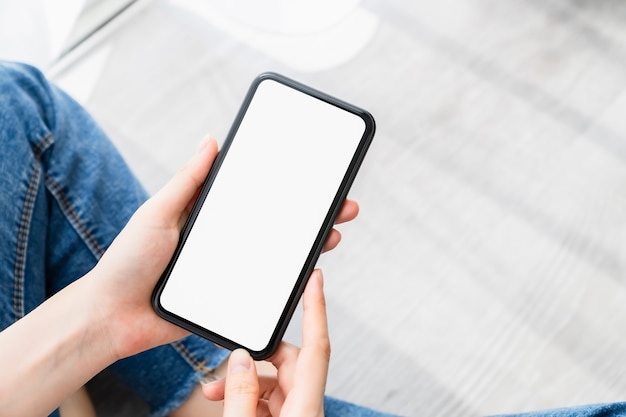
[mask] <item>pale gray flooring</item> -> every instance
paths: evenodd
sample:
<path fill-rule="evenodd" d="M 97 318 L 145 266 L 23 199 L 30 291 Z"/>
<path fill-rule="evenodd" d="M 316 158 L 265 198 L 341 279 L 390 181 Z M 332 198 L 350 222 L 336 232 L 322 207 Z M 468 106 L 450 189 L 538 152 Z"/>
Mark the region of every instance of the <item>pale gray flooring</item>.
<path fill-rule="evenodd" d="M 329 44 L 274 32 L 279 39 L 302 44 L 293 53 L 316 58 L 318 69 L 281 59 L 215 23 L 165 0 L 150 3 L 55 78 L 82 101 L 111 135 L 149 190 L 157 190 L 192 153 L 206 131 L 223 139 L 251 79 L 263 70 L 276 70 L 371 110 L 378 123 L 377 135 L 351 193 L 363 209 L 357 221 L 340 228 L 344 235 L 342 246 L 319 261 L 326 274 L 333 353 L 327 393 L 386 411 L 411 416 L 474 416 L 626 399 L 626 43 L 626 3 L 616 0 L 505 1 L 501 0 L 363 0 L 358 7 L 361 18 L 373 24 L 372 35 L 350 31 L 364 46 L 334 62 L 330 55 L 345 42 L 345 32 Z M 255 28 L 260 43 L 268 33 Z M 346 25 L 347 17 L 325 31 Z"/>

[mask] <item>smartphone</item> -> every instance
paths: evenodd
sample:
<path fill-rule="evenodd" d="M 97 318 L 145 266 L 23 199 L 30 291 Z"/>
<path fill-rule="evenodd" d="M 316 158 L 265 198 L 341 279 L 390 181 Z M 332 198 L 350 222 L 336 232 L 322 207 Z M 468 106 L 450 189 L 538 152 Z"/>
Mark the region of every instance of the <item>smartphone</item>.
<path fill-rule="evenodd" d="M 154 309 L 161 317 L 226 348 L 246 348 L 257 361 L 269 357 L 279 345 L 292 315 L 374 135 L 375 125 L 373 117 L 364 110 L 276 73 L 263 73 L 254 80 L 195 203 L 174 255 L 156 287 L 152 299 Z"/>

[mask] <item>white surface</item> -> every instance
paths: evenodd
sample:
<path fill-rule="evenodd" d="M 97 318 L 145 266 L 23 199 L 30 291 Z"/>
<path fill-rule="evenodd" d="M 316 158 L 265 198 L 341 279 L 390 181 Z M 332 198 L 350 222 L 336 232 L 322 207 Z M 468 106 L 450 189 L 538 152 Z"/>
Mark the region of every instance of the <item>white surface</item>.
<path fill-rule="evenodd" d="M 252 46 L 295 70 L 310 72 L 326 70 L 350 61 L 370 42 L 376 31 L 378 24 L 378 20 L 375 15 L 358 6 L 358 1 L 344 0 L 334 3 L 327 0 L 321 2 L 276 0 L 268 2 L 245 1 L 225 2 L 216 1 L 204 2 L 193 0 L 171 0 L 172 4 L 190 11 L 195 15 L 201 17 L 210 25 L 218 28 L 238 40 Z M 305 4 L 301 9 L 295 6 Z"/>
<path fill-rule="evenodd" d="M 358 7 L 360 0 L 268 0 L 261 2 L 253 0 L 232 0 L 228 2 L 216 0 L 209 0 L 201 3 L 208 3 L 222 14 L 246 26 L 267 32 L 280 33 L 284 35 L 304 35 L 322 31 L 336 24 L 350 14 Z"/>
<path fill-rule="evenodd" d="M 34 0 L 0 0 L 0 58 L 29 63 L 42 68 L 48 68 L 64 49 L 77 19 L 84 7 L 86 0 L 60 0 L 56 1 Z"/>

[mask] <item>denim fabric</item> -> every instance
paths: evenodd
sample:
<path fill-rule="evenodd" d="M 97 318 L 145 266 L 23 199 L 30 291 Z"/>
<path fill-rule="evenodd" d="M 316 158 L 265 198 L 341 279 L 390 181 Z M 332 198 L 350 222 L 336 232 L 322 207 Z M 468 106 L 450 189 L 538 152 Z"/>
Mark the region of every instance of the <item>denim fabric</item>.
<path fill-rule="evenodd" d="M 621 403 L 598 404 L 556 409 L 511 415 L 503 416 L 492 416 L 495 417 L 575 417 L 626 417 L 626 403 L 620 402 Z"/>
<path fill-rule="evenodd" d="M 3 151 L 0 160 L 0 331 L 31 311 L 43 301 L 90 270 L 147 195 L 114 147 L 84 109 L 58 88 L 48 83 L 41 73 L 30 66 L 0 61 L 0 145 Z M 153 416 L 164 416 L 182 404 L 201 377 L 215 368 L 227 357 L 228 352 L 196 336 L 191 336 L 180 341 L 148 351 L 116 363 L 109 369 L 147 402 Z M 328 416 L 385 417 L 380 413 L 327 397 L 325 410 Z"/>

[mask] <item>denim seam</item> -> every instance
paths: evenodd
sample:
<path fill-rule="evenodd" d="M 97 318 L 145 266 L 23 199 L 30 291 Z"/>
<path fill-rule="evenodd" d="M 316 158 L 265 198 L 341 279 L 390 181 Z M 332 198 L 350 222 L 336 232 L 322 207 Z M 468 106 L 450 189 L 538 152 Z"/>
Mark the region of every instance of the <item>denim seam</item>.
<path fill-rule="evenodd" d="M 59 183 L 50 175 L 46 173 L 44 181 L 47 188 L 57 201 L 61 210 L 67 219 L 90 250 L 96 257 L 98 260 L 104 253 L 104 249 L 91 232 L 86 224 L 82 220 Z"/>
<path fill-rule="evenodd" d="M 35 202 L 36 195 L 36 191 L 38 187 L 41 168 L 38 161 L 36 161 L 32 175 L 28 185 L 24 201 L 24 205 L 18 227 L 16 254 L 14 270 L 14 286 L 13 297 L 14 319 L 16 321 L 22 318 L 25 313 L 24 290 L 24 284 L 27 254 L 28 238 L 30 231 L 31 220 Z"/>
<path fill-rule="evenodd" d="M 49 132 L 37 143 L 33 145 L 34 166 L 32 174 L 28 184 L 21 216 L 19 222 L 18 227 L 16 253 L 14 272 L 14 286 L 13 297 L 14 319 L 16 321 L 22 318 L 25 314 L 24 289 L 24 284 L 27 256 L 28 242 L 30 231 L 32 218 L 42 169 L 41 164 L 41 157 L 44 151 L 53 143 L 53 137 Z"/>
<path fill-rule="evenodd" d="M 207 360 L 200 360 L 180 341 L 176 341 L 171 344 L 176 351 L 182 356 L 184 360 L 188 362 L 194 370 L 194 371 L 203 373 L 205 375 L 210 373 L 214 371 L 214 369 L 210 367 L 206 366 Z"/>

